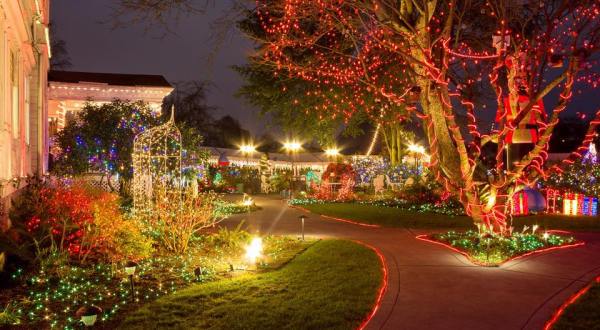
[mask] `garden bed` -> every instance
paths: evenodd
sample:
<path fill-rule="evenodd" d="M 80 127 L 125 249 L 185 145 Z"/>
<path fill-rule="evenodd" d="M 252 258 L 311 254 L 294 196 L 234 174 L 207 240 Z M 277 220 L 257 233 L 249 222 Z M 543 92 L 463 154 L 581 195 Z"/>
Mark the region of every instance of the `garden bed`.
<path fill-rule="evenodd" d="M 96 328 L 114 329 L 128 313 L 137 309 L 141 304 L 150 302 L 162 296 L 172 294 L 192 284 L 216 281 L 248 272 L 237 270 L 246 268 L 240 250 L 240 244 L 247 240 L 245 232 L 223 230 L 217 233 L 203 237 L 184 255 L 178 256 L 170 254 L 153 256 L 138 263 L 134 277 L 135 289 L 134 299 L 132 300 L 129 278 L 125 275 L 123 267 L 107 264 L 73 266 L 66 264 L 48 269 L 29 272 L 20 269 L 12 275 L 12 287 L 3 289 L 0 299 L 0 322 L 4 316 L 9 324 L 18 323 L 18 327 L 25 329 L 58 327 L 68 329 L 78 328 L 81 324 L 75 314 L 78 308 L 92 304 L 102 308 L 103 312 L 98 317 Z M 289 237 L 265 237 L 264 242 L 264 258 L 253 274 L 269 271 L 279 268 L 315 242 L 305 242 Z M 232 265 L 236 272 L 230 272 Z"/>
<path fill-rule="evenodd" d="M 499 266 L 505 262 L 533 254 L 559 249 L 580 246 L 585 243 L 576 241 L 573 237 L 544 233 L 539 234 L 533 233 L 515 233 L 510 237 L 488 234 L 481 234 L 476 231 L 458 232 L 452 231 L 445 233 L 426 235 L 418 235 L 417 239 L 442 245 L 466 256 L 472 263 L 482 266 Z"/>

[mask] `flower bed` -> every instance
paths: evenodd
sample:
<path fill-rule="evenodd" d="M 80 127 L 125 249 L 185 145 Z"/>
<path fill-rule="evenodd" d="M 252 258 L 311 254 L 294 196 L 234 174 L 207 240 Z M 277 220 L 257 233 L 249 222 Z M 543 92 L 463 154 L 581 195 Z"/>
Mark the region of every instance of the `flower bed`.
<path fill-rule="evenodd" d="M 205 237 L 196 243 L 194 248 L 184 255 L 178 256 L 171 254 L 158 255 L 138 262 L 134 277 L 134 288 L 135 294 L 132 299 L 130 282 L 122 266 L 108 264 L 86 265 L 70 265 L 66 264 L 50 269 L 41 269 L 29 272 L 20 269 L 12 274 L 12 287 L 3 290 L 0 300 L 0 306 L 10 306 L 6 309 L 10 314 L 10 324 L 17 324 L 25 328 L 56 328 L 73 329 L 81 327 L 81 320 L 75 315 L 78 308 L 95 305 L 101 308 L 102 312 L 97 318 L 99 326 L 103 328 L 115 328 L 126 314 L 139 308 L 142 304 L 173 293 L 194 283 L 210 281 L 232 276 L 231 268 L 239 269 L 245 267 L 243 256 L 244 245 L 250 237 L 248 233 L 238 230 L 232 231 L 223 230 Z M 260 272 L 279 267 L 312 244 L 287 237 L 265 237 L 263 257 L 256 271 Z"/>
<path fill-rule="evenodd" d="M 510 260 L 536 253 L 562 248 L 573 247 L 583 245 L 583 242 L 577 242 L 573 237 L 550 234 L 546 232 L 541 234 L 531 233 L 515 233 L 511 236 L 494 235 L 489 233 L 481 234 L 478 231 L 458 232 L 452 231 L 445 233 L 417 236 L 418 239 L 443 245 L 464 255 L 472 262 L 478 265 L 485 266 L 498 266 Z"/>

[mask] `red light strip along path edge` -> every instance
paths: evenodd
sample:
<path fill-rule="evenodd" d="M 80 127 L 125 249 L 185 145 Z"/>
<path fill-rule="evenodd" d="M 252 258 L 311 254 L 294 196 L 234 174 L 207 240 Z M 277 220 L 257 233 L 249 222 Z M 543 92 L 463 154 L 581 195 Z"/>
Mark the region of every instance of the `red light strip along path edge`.
<path fill-rule="evenodd" d="M 576 243 L 570 244 L 552 247 L 547 248 L 533 251 L 510 258 L 504 261 L 496 266 L 500 266 L 510 261 L 526 257 L 532 255 L 551 251 L 556 250 L 576 247 L 585 245 L 585 242 L 578 242 Z M 432 243 L 443 246 L 464 256 L 472 263 L 476 265 L 483 266 L 489 266 L 485 264 L 477 261 L 476 261 L 465 252 L 446 243 L 438 241 L 428 238 L 428 234 L 425 234 L 416 236 L 416 239 Z"/>
<path fill-rule="evenodd" d="M 577 292 L 568 299 L 555 311 L 550 319 L 546 323 L 543 329 L 546 330 L 550 330 L 559 319 L 560 317 L 568 307 L 574 303 L 589 290 L 592 286 L 594 282 L 600 283 L 600 276 L 597 276 L 594 281 L 583 288 Z"/>
<path fill-rule="evenodd" d="M 381 251 L 377 248 L 369 244 L 365 243 L 361 241 L 353 240 L 354 242 L 364 246 L 374 251 L 379 258 L 381 263 L 382 267 L 383 276 L 381 285 L 378 292 L 377 298 L 373 307 L 371 311 L 358 327 L 357 330 L 363 330 L 368 324 L 372 319 L 376 313 L 378 311 L 388 286 L 388 269 L 387 264 L 383 255 Z M 377 225 L 367 224 L 356 222 L 350 220 L 320 215 L 321 217 L 333 220 L 338 221 L 349 223 L 366 227 L 378 228 L 381 226 Z M 307 209 L 299 206 L 293 205 L 289 205 L 290 207 L 295 208 L 308 213 L 312 213 Z"/>
<path fill-rule="evenodd" d="M 324 215 L 318 215 L 321 217 L 325 219 L 348 223 L 355 225 L 372 228 L 378 228 L 382 227 L 380 225 L 363 223 L 350 220 L 342 218 L 340 218 Z M 316 214 L 305 208 L 295 205 L 289 205 L 290 207 L 309 213 Z"/>
<path fill-rule="evenodd" d="M 374 251 L 379 258 L 382 266 L 383 277 L 382 280 L 375 303 L 371 311 L 361 323 L 356 330 L 363 330 L 373 318 L 379 309 L 384 295 L 387 290 L 388 284 L 388 269 L 387 264 L 383 255 L 381 251 L 377 248 L 373 246 L 366 243 L 360 241 L 354 240 L 354 242 L 362 245 Z"/>

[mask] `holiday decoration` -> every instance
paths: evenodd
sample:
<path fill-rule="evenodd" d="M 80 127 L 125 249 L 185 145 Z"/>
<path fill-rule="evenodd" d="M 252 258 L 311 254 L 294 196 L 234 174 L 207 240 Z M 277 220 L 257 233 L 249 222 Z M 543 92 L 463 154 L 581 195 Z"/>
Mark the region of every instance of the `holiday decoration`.
<path fill-rule="evenodd" d="M 166 194 L 171 203 L 177 203 L 182 187 L 182 178 L 181 161 L 182 155 L 181 134 L 174 121 L 174 110 L 172 110 L 170 119 L 167 123 L 150 129 L 136 136 L 134 141 L 133 162 L 133 190 L 134 212 L 149 212 L 153 209 L 154 199 L 153 194 L 155 189 L 159 187 L 166 190 Z"/>
<path fill-rule="evenodd" d="M 527 194 L 523 191 L 520 191 L 513 196 L 512 211 L 511 213 L 514 215 L 528 215 L 529 213 Z"/>
<path fill-rule="evenodd" d="M 551 214 L 556 214 L 561 213 L 565 215 L 592 216 L 596 216 L 598 208 L 598 198 L 587 196 L 584 193 L 562 192 L 560 190 L 548 188 L 546 191 L 546 197 L 548 201 L 548 207 L 547 212 Z M 562 203 L 562 208 L 560 204 L 560 203 Z"/>
<path fill-rule="evenodd" d="M 586 164 L 597 164 L 598 162 L 597 152 L 595 143 L 591 142 L 589 144 L 588 150 L 585 154 L 582 159 L 582 162 Z"/>
<path fill-rule="evenodd" d="M 248 21 L 256 22 L 258 32 L 252 35 L 261 46 L 259 61 L 272 68 L 272 76 L 307 81 L 303 92 L 319 101 L 302 107 L 307 115 L 324 120 L 351 119 L 364 115 L 377 123 L 382 108 L 407 110 L 411 117 L 417 118 L 424 129 L 431 159 L 428 163 L 433 178 L 456 197 L 476 223 L 482 224 L 498 233 L 510 233 L 507 219 L 515 190 L 522 186 L 533 186 L 538 179 L 549 174 L 544 165 L 547 158 L 548 144 L 556 125 L 581 86 L 595 88 L 597 79 L 593 67 L 600 39 L 600 3 L 592 1 L 563 1 L 538 11 L 539 2 L 519 1 L 510 4 L 510 8 L 484 3 L 429 2 L 425 5 L 397 6 L 379 2 L 369 3 L 354 0 L 326 1 L 299 0 L 283 2 L 260 0 L 249 14 Z M 477 112 L 490 106 L 479 97 L 482 86 L 489 86 L 495 97 L 494 109 L 498 115 L 497 126 L 489 134 Z M 584 140 L 585 146 L 569 157 L 561 166 L 581 156 L 600 121 L 594 119 Z M 484 165 L 484 146 L 492 141 L 497 143 L 495 157 Z M 401 122 L 402 111 L 392 111 L 390 122 Z M 482 172 L 487 174 L 485 181 L 476 177 Z M 288 91 L 282 82 L 281 94 Z M 548 55 L 556 55 L 553 61 L 548 61 Z M 561 170 L 559 165 L 550 171 Z"/>
<path fill-rule="evenodd" d="M 540 235 L 535 233 L 536 226 L 529 232 L 529 227 L 524 227 L 522 233 L 514 233 L 508 237 L 498 235 L 485 231 L 469 231 L 462 233 L 450 231 L 451 232 L 429 235 L 418 235 L 417 239 L 442 245 L 447 247 L 466 256 L 472 262 L 478 265 L 485 266 L 498 266 L 510 260 L 541 252 L 564 248 L 570 248 L 584 245 L 584 242 L 578 242 L 572 237 L 567 237 L 545 233 Z"/>
<path fill-rule="evenodd" d="M 356 173 L 353 168 L 352 165 L 340 163 L 330 163 L 324 173 L 323 173 L 320 187 L 314 195 L 315 198 L 325 200 L 335 200 L 340 201 L 351 200 L 354 198 L 354 194 L 353 190 L 355 185 L 355 181 Z"/>
<path fill-rule="evenodd" d="M 563 215 L 578 215 L 597 216 L 597 207 L 598 199 L 596 198 L 585 196 L 583 194 L 573 193 L 564 193 L 563 198 Z"/>

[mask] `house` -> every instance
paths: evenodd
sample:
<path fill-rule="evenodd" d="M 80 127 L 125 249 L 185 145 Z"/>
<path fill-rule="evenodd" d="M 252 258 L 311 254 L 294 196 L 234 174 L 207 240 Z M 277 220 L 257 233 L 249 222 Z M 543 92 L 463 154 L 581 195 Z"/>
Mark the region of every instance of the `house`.
<path fill-rule="evenodd" d="M 48 75 L 48 101 L 50 130 L 51 136 L 65 126 L 68 120 L 81 110 L 86 102 L 92 102 L 97 104 L 108 103 L 116 99 L 135 101 L 143 101 L 149 104 L 150 108 L 157 112 L 161 111 L 163 99 L 172 92 L 173 88 L 162 75 L 131 74 L 86 72 L 60 71 L 50 71 Z"/>
<path fill-rule="evenodd" d="M 47 75 L 51 53 L 48 28 L 50 0 L 0 0 L 0 220 L 4 219 L 10 196 L 23 187 L 26 178 L 34 174 L 46 174 L 48 147 L 47 142 L 47 108 L 46 95 Z"/>

